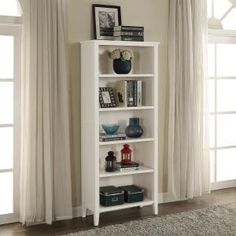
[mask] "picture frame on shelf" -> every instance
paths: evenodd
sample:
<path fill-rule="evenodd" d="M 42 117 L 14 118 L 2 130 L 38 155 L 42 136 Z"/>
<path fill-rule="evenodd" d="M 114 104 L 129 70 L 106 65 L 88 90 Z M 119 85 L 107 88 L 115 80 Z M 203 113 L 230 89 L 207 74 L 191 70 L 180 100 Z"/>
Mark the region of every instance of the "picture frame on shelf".
<path fill-rule="evenodd" d="M 93 12 L 94 32 L 94 38 L 97 39 L 109 40 L 113 38 L 113 27 L 121 25 L 121 10 L 120 6 L 110 5 L 93 4 L 92 7 Z"/>
<path fill-rule="evenodd" d="M 115 98 L 114 92 L 112 87 L 100 87 L 99 90 L 99 99 L 100 107 L 103 108 L 108 108 L 117 107 L 116 101 Z"/>

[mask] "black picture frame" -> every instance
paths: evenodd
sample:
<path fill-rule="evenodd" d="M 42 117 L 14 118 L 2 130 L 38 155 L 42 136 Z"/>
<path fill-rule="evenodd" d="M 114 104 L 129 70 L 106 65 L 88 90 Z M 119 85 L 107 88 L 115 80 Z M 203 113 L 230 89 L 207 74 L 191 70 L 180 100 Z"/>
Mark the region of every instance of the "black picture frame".
<path fill-rule="evenodd" d="M 113 28 L 114 26 L 118 26 L 122 24 L 121 19 L 121 10 L 120 6 L 110 5 L 93 4 L 92 6 L 93 14 L 94 34 L 94 38 L 97 39 L 109 40 L 112 39 L 113 33 Z"/>
<path fill-rule="evenodd" d="M 115 107 L 117 106 L 114 94 L 113 88 L 111 87 L 100 87 L 99 90 L 99 99 L 100 107 L 103 108 L 110 108 Z"/>

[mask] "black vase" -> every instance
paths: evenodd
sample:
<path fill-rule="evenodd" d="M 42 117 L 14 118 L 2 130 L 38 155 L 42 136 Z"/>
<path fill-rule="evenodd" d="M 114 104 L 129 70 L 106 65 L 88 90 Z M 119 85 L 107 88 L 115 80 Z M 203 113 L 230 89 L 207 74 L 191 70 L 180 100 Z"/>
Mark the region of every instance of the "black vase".
<path fill-rule="evenodd" d="M 129 121 L 129 127 L 128 125 L 125 131 L 126 135 L 126 136 L 132 138 L 136 138 L 141 137 L 143 133 L 143 129 L 142 128 L 139 124 L 139 118 L 135 118 L 137 117 L 133 118 L 130 118 Z"/>
<path fill-rule="evenodd" d="M 114 59 L 113 62 L 113 71 L 114 69 L 115 73 L 120 74 L 128 74 L 131 70 L 132 67 L 131 60 L 124 60 L 118 59 Z"/>

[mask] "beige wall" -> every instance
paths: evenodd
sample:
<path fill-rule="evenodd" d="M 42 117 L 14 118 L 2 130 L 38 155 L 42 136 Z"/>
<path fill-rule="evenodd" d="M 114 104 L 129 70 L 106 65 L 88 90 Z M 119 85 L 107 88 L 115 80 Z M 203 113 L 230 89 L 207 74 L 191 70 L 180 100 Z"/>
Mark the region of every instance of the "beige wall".
<path fill-rule="evenodd" d="M 141 25 L 145 27 L 145 41 L 160 41 L 159 68 L 159 74 L 160 78 L 159 83 L 159 155 L 159 192 L 166 192 L 166 175 L 167 171 L 166 166 L 166 154 L 165 150 L 166 140 L 166 115 L 167 111 L 166 107 L 167 65 L 167 46 L 168 12 L 168 0 L 99 0 L 95 1 L 91 0 L 68 0 L 68 19 L 69 31 L 70 53 L 70 72 L 71 94 L 71 120 L 72 142 L 72 159 L 73 196 L 73 202 L 74 206 L 79 206 L 81 197 L 80 182 L 80 58 L 79 41 L 92 39 L 93 26 L 92 22 L 91 5 L 95 3 L 100 4 L 121 5 L 122 25 Z"/>

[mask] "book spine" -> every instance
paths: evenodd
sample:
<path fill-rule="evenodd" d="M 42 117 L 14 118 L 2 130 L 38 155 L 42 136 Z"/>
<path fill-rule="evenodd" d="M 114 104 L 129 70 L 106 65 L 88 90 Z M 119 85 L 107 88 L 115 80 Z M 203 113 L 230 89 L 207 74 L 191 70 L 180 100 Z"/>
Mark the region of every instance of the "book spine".
<path fill-rule="evenodd" d="M 142 106 L 143 101 L 142 100 L 142 81 L 138 80 L 140 81 L 137 81 L 137 106 Z"/>
<path fill-rule="evenodd" d="M 113 36 L 138 36 L 142 37 L 144 36 L 144 32 L 142 31 L 114 31 Z"/>
<path fill-rule="evenodd" d="M 144 27 L 138 26 L 115 26 L 114 29 L 114 31 L 120 30 L 123 31 L 144 31 Z"/>
<path fill-rule="evenodd" d="M 119 37 L 114 37 L 115 40 L 126 41 L 144 41 L 144 37 L 142 36 L 119 36 L 121 37 L 117 36 Z"/>
<path fill-rule="evenodd" d="M 104 137 L 101 138 L 100 136 L 100 140 L 99 138 L 100 142 L 113 141 L 120 140 L 124 140 L 127 138 L 125 137 L 109 137 L 111 138 L 107 137 L 106 138 Z"/>
<path fill-rule="evenodd" d="M 134 104 L 132 105 L 137 106 L 137 81 L 135 81 L 137 80 L 133 81 L 133 90 Z"/>
<path fill-rule="evenodd" d="M 122 168 L 118 169 L 121 171 L 119 172 L 130 171 L 135 170 L 139 170 L 139 167 L 130 167 L 128 168 Z"/>
<path fill-rule="evenodd" d="M 133 105 L 133 85 L 132 81 L 127 81 L 127 98 L 128 104 L 127 105 L 128 107 L 132 107 Z"/>

